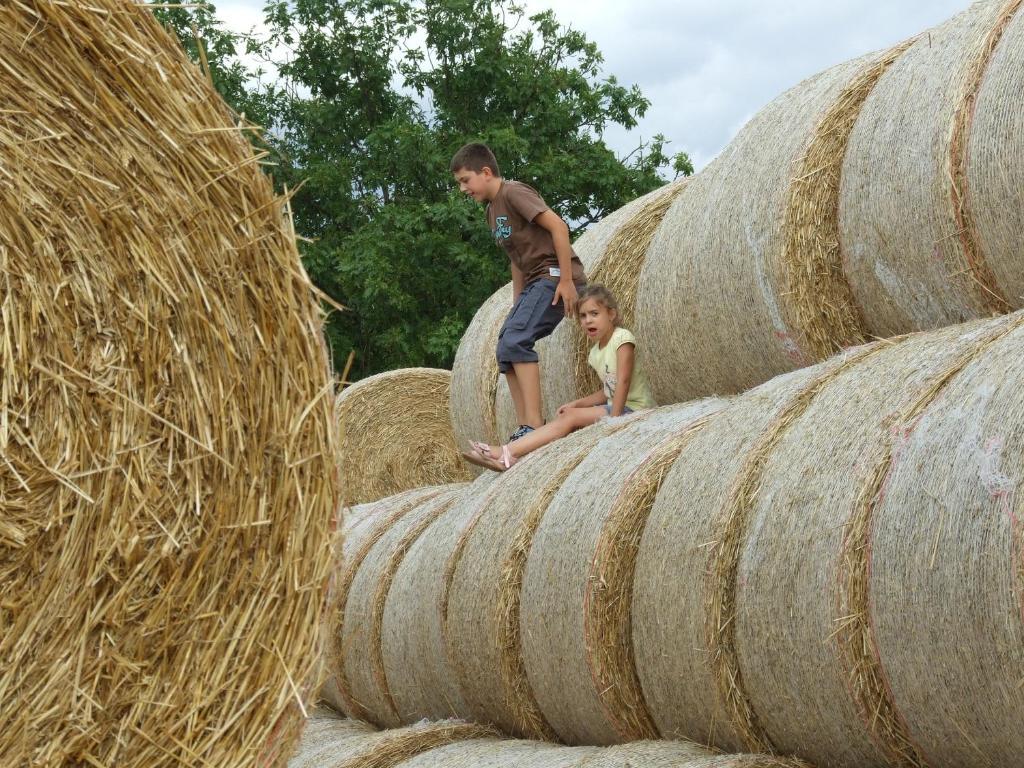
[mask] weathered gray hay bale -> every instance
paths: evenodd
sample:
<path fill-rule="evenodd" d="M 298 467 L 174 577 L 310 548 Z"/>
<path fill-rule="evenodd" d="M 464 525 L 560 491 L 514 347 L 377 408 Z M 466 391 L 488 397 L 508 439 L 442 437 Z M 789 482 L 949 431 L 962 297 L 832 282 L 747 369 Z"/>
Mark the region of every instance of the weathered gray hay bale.
<path fill-rule="evenodd" d="M 629 604 L 636 550 L 648 514 L 664 473 L 713 412 L 724 404 L 720 401 L 706 401 L 646 412 L 625 428 L 599 442 L 563 482 L 544 513 L 534 535 L 522 584 L 520 619 L 523 657 L 529 682 L 546 721 L 565 743 L 608 744 L 657 736 L 637 682 L 632 653 Z"/>
<path fill-rule="evenodd" d="M 335 677 L 343 699 L 341 709 L 345 714 L 380 725 L 396 726 L 400 724 L 393 699 L 388 688 L 381 655 L 381 633 L 385 598 L 404 555 L 429 524 L 455 501 L 462 486 L 449 486 L 404 510 L 393 513 L 391 522 L 366 550 L 360 561 L 349 566 L 349 571 L 343 573 L 348 582 L 339 616 L 341 621 L 336 631 L 330 671 Z"/>
<path fill-rule="evenodd" d="M 489 471 L 460 493 L 459 498 L 436 518 L 410 548 L 397 570 L 385 603 L 381 638 L 384 669 L 400 720 L 409 723 L 422 719 L 442 719 L 466 712 L 456 676 L 449 663 L 444 640 L 444 617 L 449 576 L 443 566 L 456 546 L 463 528 L 475 510 L 476 499 L 485 494 L 498 475 Z"/>
<path fill-rule="evenodd" d="M 459 721 L 422 722 L 408 727 L 390 730 L 378 731 L 364 723 L 339 717 L 328 711 L 320 710 L 310 720 L 298 749 L 289 762 L 287 768 L 393 768 L 420 754 L 462 741 L 484 739 L 498 736 L 491 729 Z"/>
<path fill-rule="evenodd" d="M 329 712 L 316 712 L 310 721 L 298 751 L 289 764 L 290 768 L 471 768 L 808 768 L 798 761 L 759 755 L 716 755 L 694 744 L 680 741 L 650 741 L 603 748 L 555 746 L 541 742 L 496 738 L 483 729 L 452 721 L 422 723 L 406 728 L 377 732 L 365 724 L 338 718 Z"/>
<path fill-rule="evenodd" d="M 633 597 L 637 667 L 645 695 L 662 733 L 701 733 L 725 749 L 737 743 L 798 755 L 827 766 L 968 765 L 939 745 L 954 730 L 966 729 L 960 745 L 983 744 L 987 754 L 1011 754 L 1020 747 L 1018 730 L 1006 736 L 982 715 L 968 725 L 934 700 L 937 695 L 969 712 L 983 711 L 1007 722 L 1024 712 L 1024 693 L 1005 680 L 1024 658 L 1024 650 L 1004 651 L 1023 632 L 1012 581 L 1020 577 L 1014 558 L 1012 523 L 998 517 L 999 501 L 989 499 L 989 515 L 976 526 L 989 532 L 1002 528 L 1008 546 L 983 549 L 994 570 L 979 567 L 978 540 L 965 545 L 946 573 L 892 557 L 884 569 L 872 557 L 878 545 L 870 530 L 878 501 L 897 493 L 901 505 L 893 507 L 892 548 L 899 553 L 907 526 L 920 526 L 919 541 L 935 544 L 934 508 L 958 507 L 954 481 L 944 477 L 945 487 L 923 487 L 916 473 L 926 459 L 922 456 L 897 488 L 887 475 L 906 438 L 939 395 L 990 359 L 1007 360 L 999 348 L 1024 342 L 1024 316 L 1016 315 L 862 348 L 786 379 L 793 387 L 772 382 L 743 397 L 701 432 L 665 481 L 643 537 Z M 944 422 L 946 445 L 933 436 L 928 460 L 948 472 L 966 424 L 978 423 L 989 407 L 987 395 L 1001 375 L 984 383 L 974 380 L 974 412 L 964 405 Z M 923 586 L 963 579 L 976 599 L 946 609 L 951 625 L 969 627 L 969 644 L 935 630 L 931 615 L 949 600 L 948 592 L 908 592 L 903 579 L 910 571 Z M 981 677 L 936 662 L 961 655 L 965 647 L 996 668 Z M 900 625 L 892 645 L 913 649 L 898 659 L 886 657 L 875 628 L 887 621 Z M 974 476 L 953 478 L 983 499 L 988 492 L 977 477 L 979 456 L 974 456 Z M 888 614 L 882 614 L 871 589 L 873 578 L 889 590 Z M 925 752 L 915 723 L 930 717 L 932 751 Z M 918 698 L 905 700 L 889 682 L 895 674 Z M 916 676 L 898 665 L 912 654 L 918 661 Z M 978 593 L 983 584 L 1002 586 L 1002 592 Z M 932 643 L 924 663 L 919 645 Z M 925 664 L 933 671 L 931 680 L 921 674 Z M 1004 420 L 1014 409 L 998 410 Z"/>
<path fill-rule="evenodd" d="M 114 0 L 68 3 L 30 1 L 0 4 L 0 263 L 0 585 L 0 765 L 236 766 L 281 765 L 319 680 L 320 625 L 326 597 L 337 496 L 328 358 L 320 334 L 322 315 L 298 256 L 284 201 L 276 198 L 237 122 L 208 81 L 145 9 Z"/>
<path fill-rule="evenodd" d="M 343 510 L 342 534 L 336 544 L 336 573 L 331 588 L 331 607 L 325 614 L 326 635 L 329 639 L 327 677 L 320 691 L 320 699 L 338 712 L 354 712 L 354 705 L 348 695 L 348 683 L 336 680 L 336 674 L 343 674 L 344 665 L 337 631 L 345 612 L 353 578 L 368 552 L 396 521 L 423 502 L 437 495 L 442 489 L 438 487 L 428 487 L 404 492 L 379 501 Z"/>
<path fill-rule="evenodd" d="M 499 437 L 495 421 L 494 404 L 499 375 L 495 352 L 500 329 L 512 306 L 512 287 L 510 283 L 494 293 L 479 309 L 462 337 L 453 365 L 450 394 L 450 413 L 457 446 L 466 449 L 470 440 L 481 440 L 494 444 L 508 435 Z"/>
<path fill-rule="evenodd" d="M 1012 222 L 1019 212 L 1002 219 L 1021 183 L 1008 135 L 1020 135 L 1020 109 L 1016 104 L 992 105 L 1011 88 L 1014 94 L 1020 93 L 1023 41 L 1017 24 L 1011 36 L 1001 40 L 1021 2 L 984 0 L 920 38 L 880 80 L 866 102 L 852 134 L 842 175 L 841 231 L 848 278 L 870 332 L 881 336 L 936 327 L 1021 306 L 1022 233 L 996 222 Z M 990 73 L 996 90 L 985 94 Z M 994 224 L 991 239 L 982 233 L 985 226 Z M 998 190 L 1016 188 L 1008 199 Z"/>
<path fill-rule="evenodd" d="M 807 151 L 820 147 L 835 126 L 861 105 L 851 94 L 869 88 L 879 69 L 892 56 L 875 54 L 836 66 L 809 79 L 780 96 L 758 113 L 712 164 L 694 177 L 676 199 L 654 237 L 640 278 L 636 332 L 652 362 L 647 371 L 658 403 L 680 402 L 713 393 L 735 393 L 759 384 L 775 375 L 804 365 L 858 338 L 853 319 L 830 321 L 823 308 L 842 293 L 842 283 L 831 264 L 800 263 L 801 254 L 793 249 L 794 230 L 800 228 L 799 217 L 824 220 L 837 216 L 828 199 L 806 199 L 806 177 L 818 170 L 805 167 Z M 842 135 L 820 154 L 831 175 L 842 156 Z M 796 277 L 814 271 L 811 287 L 795 292 Z M 812 342 L 808 331 L 819 327 L 818 341 Z"/>
<path fill-rule="evenodd" d="M 339 463 L 341 468 L 343 501 L 347 504 L 359 504 L 376 500 L 418 487 L 468 481 L 470 474 L 457 449 L 451 424 L 449 401 L 451 375 L 449 371 L 426 368 L 411 368 L 391 371 L 364 379 L 343 390 L 337 397 L 336 412 L 339 435 Z"/>
<path fill-rule="evenodd" d="M 641 271 L 653 236 L 674 199 L 689 180 L 681 178 L 633 201 L 601 222 L 600 248 L 587 269 L 590 283 L 602 284 L 611 290 L 618 302 L 621 325 L 634 329 L 636 295 Z M 571 322 L 562 323 L 546 342 L 544 348 L 551 363 L 542 368 L 542 387 L 548 418 L 553 418 L 560 404 L 588 395 L 601 388 L 601 382 L 588 363 L 590 344 L 574 317 Z M 646 353 L 641 342 L 637 360 L 646 367 Z"/>
<path fill-rule="evenodd" d="M 864 542 L 871 557 L 854 570 L 865 590 L 856 596 L 855 608 L 864 616 L 882 662 L 881 675 L 907 725 L 907 735 L 929 766 L 1011 765 L 1019 761 L 1024 745 L 1020 724 L 1024 707 L 1020 670 L 1024 668 L 1024 580 L 1020 496 L 1024 405 L 1020 397 L 1022 333 L 1020 327 L 993 343 L 940 390 L 930 392 L 909 407 L 892 426 L 897 436 L 886 451 L 875 454 L 874 495 L 861 494 Z M 848 544 L 846 552 L 860 554 Z"/>
<path fill-rule="evenodd" d="M 520 595 L 523 573 L 536 526 L 556 491 L 600 439 L 627 425 L 630 419 L 615 419 L 578 431 L 523 458 L 514 471 L 504 472 L 488 490 L 476 498 L 476 509 L 446 567 L 452 573 L 447 596 L 446 634 L 448 651 L 467 707 L 465 715 L 476 721 L 494 724 L 507 734 L 552 740 L 556 737 L 542 716 L 526 677 L 521 650 Z"/>

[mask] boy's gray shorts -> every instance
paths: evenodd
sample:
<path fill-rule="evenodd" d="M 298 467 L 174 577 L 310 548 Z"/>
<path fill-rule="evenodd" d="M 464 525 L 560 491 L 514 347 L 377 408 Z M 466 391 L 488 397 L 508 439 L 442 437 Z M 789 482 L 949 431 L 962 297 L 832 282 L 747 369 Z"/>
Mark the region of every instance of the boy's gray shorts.
<path fill-rule="evenodd" d="M 512 363 L 538 362 L 539 358 L 534 348 L 535 342 L 551 334 L 565 315 L 563 301 L 552 304 L 557 284 L 554 280 L 541 278 L 525 286 L 499 332 L 496 355 L 500 372 L 504 373 L 512 369 Z"/>

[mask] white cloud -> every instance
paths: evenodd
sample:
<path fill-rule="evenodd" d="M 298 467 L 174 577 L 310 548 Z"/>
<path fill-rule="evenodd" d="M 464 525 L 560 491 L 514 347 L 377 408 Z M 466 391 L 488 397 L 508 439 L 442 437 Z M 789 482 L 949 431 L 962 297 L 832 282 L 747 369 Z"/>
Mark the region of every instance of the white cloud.
<path fill-rule="evenodd" d="M 945 20 L 966 6 L 966 0 L 896 0 L 890 3 L 869 3 L 864 0 L 720 0 L 714 3 L 698 0 L 524 0 L 530 13 L 551 8 L 560 21 L 586 33 L 605 56 L 605 74 L 614 74 L 625 84 L 637 83 L 653 104 L 636 130 L 610 129 L 605 137 L 610 146 L 623 155 L 658 132 L 673 141 L 669 148 L 687 150 L 698 169 L 716 156 L 744 122 L 771 99 L 812 74 L 847 59 L 889 46 Z M 261 27 L 263 0 L 223 0 L 217 4 L 218 15 L 232 30 L 243 31 Z"/>

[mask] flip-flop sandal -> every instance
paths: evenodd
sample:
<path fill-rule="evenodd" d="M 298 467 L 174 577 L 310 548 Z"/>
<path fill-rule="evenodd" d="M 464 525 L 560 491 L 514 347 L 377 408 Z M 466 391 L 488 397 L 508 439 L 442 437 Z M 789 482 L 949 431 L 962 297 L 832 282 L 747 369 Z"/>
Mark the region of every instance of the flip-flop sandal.
<path fill-rule="evenodd" d="M 504 463 L 478 453 L 465 451 L 461 455 L 467 461 L 475 465 L 497 472 L 504 472 L 508 468 Z"/>

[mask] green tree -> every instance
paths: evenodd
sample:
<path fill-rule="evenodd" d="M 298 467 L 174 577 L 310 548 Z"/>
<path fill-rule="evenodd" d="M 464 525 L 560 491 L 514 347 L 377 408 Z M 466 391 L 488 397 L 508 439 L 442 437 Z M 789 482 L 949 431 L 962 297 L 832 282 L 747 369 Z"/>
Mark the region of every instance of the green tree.
<path fill-rule="evenodd" d="M 277 185 L 300 189 L 292 202 L 297 230 L 305 239 L 302 259 L 319 287 L 349 308 L 332 315 L 326 331 L 338 365 L 352 349 L 357 351 L 356 377 L 392 368 L 416 365 L 450 367 L 461 334 L 483 300 L 509 278 L 507 259 L 494 245 L 479 206 L 457 192 L 448 169 L 449 157 L 466 141 L 483 140 L 495 150 L 505 176 L 533 184 L 576 233 L 614 209 L 664 183 L 658 172 L 693 173 L 686 154 L 667 155 L 665 138 L 659 135 L 622 160 L 603 142 L 602 133 L 612 123 L 632 128 L 650 105 L 640 91 L 603 74 L 601 53 L 582 33 L 562 26 L 551 12 L 527 16 L 522 8 L 504 0 L 275 0 L 264 7 L 270 38 L 257 44 L 260 50 L 271 51 L 279 79 L 243 96 L 230 88 L 246 79 L 225 78 L 229 103 L 263 107 L 277 166 L 273 172 Z"/>

